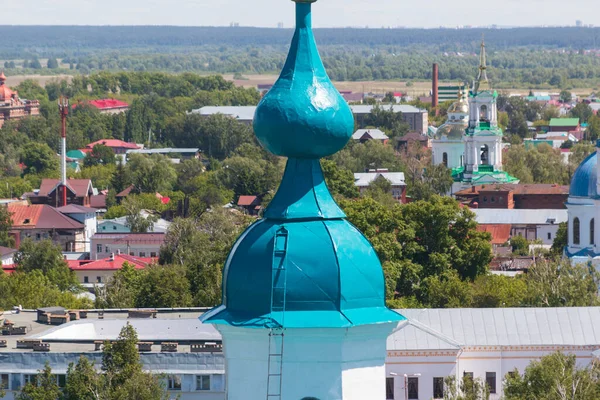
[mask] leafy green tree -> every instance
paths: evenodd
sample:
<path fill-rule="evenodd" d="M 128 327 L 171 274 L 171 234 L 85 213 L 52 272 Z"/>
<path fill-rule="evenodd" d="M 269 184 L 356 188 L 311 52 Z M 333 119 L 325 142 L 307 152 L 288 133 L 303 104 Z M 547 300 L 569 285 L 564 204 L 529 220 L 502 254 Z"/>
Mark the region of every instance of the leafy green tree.
<path fill-rule="evenodd" d="M 0 206 L 0 246 L 8 247 L 11 248 L 15 245 L 15 241 L 13 237 L 9 234 L 12 228 L 12 221 L 11 214 L 8 210 L 8 208 L 4 206 Z"/>
<path fill-rule="evenodd" d="M 391 110 L 386 110 L 378 106 L 377 106 L 372 109 L 371 113 L 365 117 L 363 122 L 360 126 L 360 128 L 372 127 L 376 127 L 384 130 L 390 138 L 402 136 L 410 130 L 410 125 L 404 121 L 402 113 L 398 111 L 394 111 L 393 106 Z"/>
<path fill-rule="evenodd" d="M 358 197 L 358 191 L 354 183 L 354 174 L 349 170 L 338 167 L 332 160 L 322 159 L 321 164 L 323 172 L 328 188 L 333 195 L 340 195 L 347 198 L 354 198 Z"/>
<path fill-rule="evenodd" d="M 172 164 L 168 158 L 158 154 L 154 154 L 150 156 L 138 154 L 131 154 L 127 166 L 130 177 L 136 193 L 154 193 L 162 191 L 171 190 L 177 178 L 176 172 Z"/>
<path fill-rule="evenodd" d="M 64 259 L 61 249 L 49 240 L 44 240 L 37 242 L 27 239 L 22 242 L 14 258 L 19 270 L 21 270 L 27 273 L 38 270 L 42 272 L 49 280 L 53 284 L 57 286 L 62 291 L 79 289 L 78 281 L 73 271 L 69 269 Z"/>
<path fill-rule="evenodd" d="M 586 129 L 586 138 L 591 141 L 593 142 L 599 139 L 600 137 L 600 118 L 598 115 L 594 114 L 595 115 L 590 116 L 587 121 L 588 125 Z"/>
<path fill-rule="evenodd" d="M 450 169 L 441 164 L 437 165 L 430 165 L 425 168 L 419 178 L 413 177 L 411 186 L 409 186 L 409 194 L 413 200 L 426 200 L 435 195 L 446 195 L 450 190 L 454 181 L 452 177 Z"/>
<path fill-rule="evenodd" d="M 131 182 L 130 170 L 123 165 L 122 162 L 117 162 L 116 169 L 113 176 L 111 180 L 111 186 L 117 194 L 121 192 L 125 189 L 131 185 L 132 181 Z"/>
<path fill-rule="evenodd" d="M 570 102 L 572 99 L 572 94 L 570 91 L 566 90 L 562 90 L 559 95 L 561 102 L 566 103 Z"/>
<path fill-rule="evenodd" d="M 587 122 L 590 117 L 592 117 L 593 113 L 592 109 L 591 108 L 588 104 L 584 103 L 577 103 L 576 106 L 571 109 L 570 113 L 571 117 L 575 118 L 579 118 L 581 124 Z"/>
<path fill-rule="evenodd" d="M 59 66 L 58 62 L 56 58 L 49 58 L 47 62 L 47 68 L 50 69 L 55 69 L 59 68 Z"/>
<path fill-rule="evenodd" d="M 125 262 L 120 270 L 116 271 L 113 276 L 104 287 L 99 287 L 95 289 L 97 290 L 96 297 L 95 306 L 100 309 L 123 308 L 133 308 L 135 306 L 140 289 L 142 278 L 142 271 L 138 270 L 131 264 Z"/>
<path fill-rule="evenodd" d="M 565 248 L 568 244 L 568 222 L 561 222 L 559 226 L 551 248 L 551 255 L 558 257 L 562 256 Z"/>
<path fill-rule="evenodd" d="M 88 167 L 100 165 L 108 165 L 116 163 L 116 159 L 115 154 L 112 148 L 106 146 L 101 144 L 95 145 L 90 153 L 88 153 L 84 159 L 84 166 Z"/>
<path fill-rule="evenodd" d="M 469 307 L 472 302 L 472 289 L 468 281 L 462 281 L 456 270 L 448 269 L 442 272 L 438 275 L 433 275 L 425 278 L 422 282 L 423 287 L 421 296 L 424 304 L 432 308 L 456 308 Z"/>
<path fill-rule="evenodd" d="M 162 266 L 154 265 L 144 269 L 140 283 L 140 288 L 136 302 L 136 307 L 147 308 L 163 308 L 186 307 L 192 306 L 192 297 L 190 287 L 190 283 L 186 275 L 187 271 L 185 267 L 174 265 L 170 265 Z"/>
<path fill-rule="evenodd" d="M 126 226 L 134 233 L 148 233 L 154 229 L 154 224 L 158 221 L 158 217 L 153 215 L 145 215 L 143 212 L 142 204 L 138 196 L 129 196 L 123 201 L 122 206 L 125 210 L 126 214 Z"/>
<path fill-rule="evenodd" d="M 56 376 L 52 374 L 51 368 L 47 360 L 45 366 L 36 376 L 35 382 L 30 382 L 25 385 L 16 397 L 16 400 L 58 400 L 61 396 L 61 392 L 57 384 Z"/>
<path fill-rule="evenodd" d="M 528 305 L 536 307 L 559 307 L 594 306 L 598 304 L 597 289 L 600 283 L 600 273 L 593 267 L 582 264 L 572 266 L 569 260 L 556 262 L 542 261 L 530 268 L 527 274 L 527 296 L 525 300 Z"/>
<path fill-rule="evenodd" d="M 598 366 L 594 363 L 587 367 L 581 367 L 577 365 L 576 356 L 558 352 L 542 357 L 539 361 L 534 360 L 526 368 L 523 375 L 516 370 L 506 376 L 504 391 L 505 399 L 510 400 L 532 399 L 555 400 L 561 400 L 565 399 L 580 400 L 594 399 L 600 397 L 600 383 L 598 379 Z"/>
<path fill-rule="evenodd" d="M 224 166 L 217 174 L 219 180 L 225 188 L 233 191 L 236 197 L 243 195 L 263 195 L 276 188 L 281 179 L 282 172 L 278 165 L 264 160 L 257 160 L 236 156 L 224 160 Z"/>
<path fill-rule="evenodd" d="M 392 146 L 383 144 L 382 142 L 372 140 L 365 143 L 350 143 L 342 150 L 332 156 L 331 159 L 337 164 L 339 168 L 348 170 L 354 173 L 359 172 L 364 172 L 370 169 L 378 169 L 385 168 L 392 172 L 397 172 L 401 170 L 400 160 L 396 155 Z"/>
<path fill-rule="evenodd" d="M 464 376 L 458 385 L 456 382 L 456 376 L 449 376 L 444 379 L 444 400 L 488 400 L 490 396 L 490 392 L 485 382 L 479 378 L 474 379 L 469 376 Z"/>
<path fill-rule="evenodd" d="M 527 284 L 525 279 L 509 277 L 498 275 L 489 274 L 479 276 L 474 282 L 472 287 L 473 291 L 473 301 L 471 306 L 477 308 L 519 307 L 523 305 L 525 299 L 527 288 Z"/>
<path fill-rule="evenodd" d="M 24 146 L 21 152 L 21 157 L 22 161 L 25 165 L 25 173 L 57 174 L 59 167 L 59 159 L 57 155 L 47 144 L 31 142 Z"/>
<path fill-rule="evenodd" d="M 102 385 L 102 378 L 95 369 L 93 363 L 88 360 L 85 356 L 81 355 L 77 363 L 71 363 L 67 369 L 66 384 L 63 393 L 64 400 L 96 400 L 105 398 L 106 394 Z"/>
<path fill-rule="evenodd" d="M 524 256 L 529 255 L 529 241 L 525 238 L 521 236 L 515 236 L 511 238 L 510 242 L 513 254 L 520 256 Z"/>

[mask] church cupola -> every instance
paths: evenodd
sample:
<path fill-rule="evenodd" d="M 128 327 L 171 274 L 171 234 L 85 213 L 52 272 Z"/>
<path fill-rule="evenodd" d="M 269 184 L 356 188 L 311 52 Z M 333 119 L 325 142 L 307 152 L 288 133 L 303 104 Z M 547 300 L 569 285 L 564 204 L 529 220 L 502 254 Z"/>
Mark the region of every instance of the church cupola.
<path fill-rule="evenodd" d="M 279 78 L 257 107 L 254 123 L 254 131 L 260 143 L 272 153 L 288 158 L 284 176 L 277 192 L 261 219 L 248 228 L 235 243 L 224 266 L 222 305 L 201 316 L 204 323 L 214 323 L 223 336 L 228 378 L 227 389 L 229 398 L 291 400 L 306 398 L 354 400 L 370 398 L 383 400 L 385 395 L 385 376 L 384 369 L 386 338 L 404 317 L 388 309 L 385 304 L 385 285 L 383 271 L 375 250 L 362 233 L 349 223 L 329 192 L 318 159 L 340 151 L 350 139 L 354 129 L 354 121 L 350 108 L 328 78 L 316 47 L 311 25 L 311 8 L 314 1 L 296 0 L 296 28 L 287 60 Z M 360 374 L 360 381 L 351 378 Z"/>

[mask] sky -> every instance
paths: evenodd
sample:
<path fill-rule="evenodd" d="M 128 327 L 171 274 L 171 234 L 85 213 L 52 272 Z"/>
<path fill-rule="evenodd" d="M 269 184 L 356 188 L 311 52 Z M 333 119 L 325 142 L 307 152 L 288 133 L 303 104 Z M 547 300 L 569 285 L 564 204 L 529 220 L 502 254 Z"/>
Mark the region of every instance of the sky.
<path fill-rule="evenodd" d="M 600 25 L 600 7 L 597 0 L 420 0 L 321 0 L 313 5 L 315 27 L 407 27 L 453 27 L 466 25 L 487 26 L 494 24 L 501 26 L 575 25 L 575 20 L 582 20 L 584 24 Z M 281 21 L 285 27 L 293 27 L 293 3 L 289 0 L 22 0 L 18 1 L 2 1 L 3 24 L 18 25 L 167 25 L 190 26 L 226 26 L 233 22 L 246 26 L 275 27 Z"/>

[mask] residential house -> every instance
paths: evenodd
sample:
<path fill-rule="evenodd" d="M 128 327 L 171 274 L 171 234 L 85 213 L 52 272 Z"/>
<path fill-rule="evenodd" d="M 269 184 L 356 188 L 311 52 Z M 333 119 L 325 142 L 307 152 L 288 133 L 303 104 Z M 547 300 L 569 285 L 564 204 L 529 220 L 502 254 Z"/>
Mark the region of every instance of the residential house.
<path fill-rule="evenodd" d="M 395 200 L 402 203 L 406 203 L 406 186 L 404 173 L 398 172 L 390 172 L 386 169 L 379 169 L 375 170 L 369 170 L 369 172 L 363 173 L 354 173 L 355 185 L 361 194 L 362 193 L 369 188 L 370 184 L 379 178 L 385 178 L 391 185 L 391 193 Z"/>
<path fill-rule="evenodd" d="M 79 281 L 82 285 L 92 287 L 95 285 L 107 283 L 113 276 L 115 272 L 122 269 L 124 264 L 128 263 L 136 269 L 144 269 L 157 259 L 149 258 L 142 258 L 121 254 L 116 254 L 112 253 L 108 258 L 95 260 L 85 260 L 67 261 L 70 269 L 74 271 Z"/>
<path fill-rule="evenodd" d="M 100 113 L 107 114 L 118 114 L 125 113 L 130 107 L 128 103 L 119 100 L 113 99 L 102 99 L 98 100 L 92 100 L 85 102 L 100 111 Z"/>
<path fill-rule="evenodd" d="M 238 200 L 237 205 L 245 210 L 248 215 L 258 215 L 261 209 L 261 202 L 258 196 L 250 196 L 244 195 L 246 196 L 240 196 Z"/>
<path fill-rule="evenodd" d="M 455 193 L 456 199 L 472 207 L 479 208 L 524 209 L 566 209 L 566 204 L 569 193 L 569 186 L 564 186 L 553 184 L 515 184 L 493 185 L 475 186 Z"/>
<path fill-rule="evenodd" d="M 90 206 L 91 198 L 95 193 L 91 179 L 69 179 L 67 183 L 67 204 L 71 204 L 83 206 Z M 39 190 L 28 196 L 29 199 L 32 204 L 46 204 L 54 207 L 58 207 L 62 205 L 61 202 L 60 190 L 61 182 L 59 179 L 42 179 L 41 185 Z"/>
<path fill-rule="evenodd" d="M 382 142 L 383 144 L 387 144 L 390 138 L 382 131 L 378 129 L 359 129 L 353 134 L 352 139 L 361 143 L 366 143 L 367 141 L 374 140 Z"/>
<path fill-rule="evenodd" d="M 579 118 L 551 118 L 549 126 L 551 132 L 567 132 L 572 134 L 579 140 L 583 140 L 583 131 L 581 127 Z"/>
<path fill-rule="evenodd" d="M 39 241 L 49 239 L 62 248 L 61 249 L 66 252 L 84 252 L 89 238 L 86 238 L 86 228 L 84 224 L 63 214 L 53 207 L 43 204 L 23 206 L 8 204 L 8 210 L 11 214 L 12 226 L 10 234 L 15 238 L 17 248 L 24 239 L 30 239 L 34 241 Z"/>
<path fill-rule="evenodd" d="M 136 257 L 144 258 L 148 257 L 155 258 L 159 256 L 161 247 L 165 242 L 165 233 L 96 233 L 91 240 L 91 259 L 95 260 L 107 258 L 112 254 L 124 254 Z"/>
<path fill-rule="evenodd" d="M 512 226 L 508 224 L 479 224 L 476 229 L 481 232 L 489 232 L 492 238 L 491 243 L 493 248 L 494 254 L 498 254 L 509 240 L 511 236 L 511 232 Z"/>
<path fill-rule="evenodd" d="M 14 264 L 14 255 L 18 252 L 16 251 L 18 250 L 1 246 L 0 247 L 0 263 L 1 265 L 6 266 Z"/>
<path fill-rule="evenodd" d="M 72 204 L 56 209 L 63 214 L 85 225 L 85 252 L 90 252 L 90 238 L 96 233 L 97 227 L 96 209 L 89 207 L 85 207 L 73 204 Z"/>
<path fill-rule="evenodd" d="M 116 155 L 121 155 L 126 154 L 128 150 L 134 150 L 142 148 L 135 143 L 131 143 L 116 139 L 103 139 L 86 145 L 86 150 L 91 151 L 93 147 L 99 144 L 106 146 L 112 149 Z"/>
<path fill-rule="evenodd" d="M 568 218 L 566 209 L 504 209 L 482 208 L 476 208 L 471 210 L 476 214 L 476 220 L 479 224 L 490 225 L 507 225 L 511 226 L 510 237 L 518 236 L 522 236 L 530 241 L 541 240 L 544 245 L 548 246 L 552 245 L 559 227 L 559 223 L 566 222 Z"/>
<path fill-rule="evenodd" d="M 421 134 L 417 132 L 408 132 L 404 136 L 395 138 L 396 146 L 396 151 L 403 151 L 407 149 L 414 143 L 419 143 L 421 147 L 427 148 L 431 147 L 430 137 L 427 135 Z"/>
<path fill-rule="evenodd" d="M 98 221 L 97 228 L 97 233 L 130 233 L 131 230 L 127 222 L 127 217 L 120 217 L 114 219 L 102 220 Z M 149 230 L 149 233 L 166 233 L 170 227 L 171 223 L 165 219 L 159 218 L 153 225 L 152 229 Z M 146 219 L 153 215 L 147 211 L 143 210 L 140 213 L 141 216 Z"/>

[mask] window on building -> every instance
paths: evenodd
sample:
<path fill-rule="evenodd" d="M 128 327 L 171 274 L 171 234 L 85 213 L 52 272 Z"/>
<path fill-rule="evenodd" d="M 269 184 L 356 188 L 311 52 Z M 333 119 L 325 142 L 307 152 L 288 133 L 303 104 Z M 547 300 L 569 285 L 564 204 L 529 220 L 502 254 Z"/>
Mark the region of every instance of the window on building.
<path fill-rule="evenodd" d="M 97 247 L 97 253 L 102 253 L 103 246 L 100 244 L 98 244 Z"/>
<path fill-rule="evenodd" d="M 139 252 L 139 257 L 146 257 L 146 253 L 144 252 Z"/>
<path fill-rule="evenodd" d="M 110 253 L 110 249 L 107 245 L 105 248 L 105 253 Z"/>
<path fill-rule="evenodd" d="M 434 377 L 433 380 L 433 398 L 436 399 L 443 399 L 444 397 L 444 378 L 442 377 Z"/>
<path fill-rule="evenodd" d="M 486 372 L 486 383 L 488 387 L 491 394 L 495 394 L 496 392 L 496 372 Z"/>
<path fill-rule="evenodd" d="M 102 278 L 101 276 L 97 276 L 96 280 L 98 284 L 99 283 L 102 283 Z"/>
<path fill-rule="evenodd" d="M 211 376 L 209 375 L 197 375 L 196 378 L 196 390 L 201 391 L 209 391 L 211 388 Z"/>
<path fill-rule="evenodd" d="M 491 197 L 491 202 L 494 203 L 495 203 L 496 200 L 494 196 Z"/>
<path fill-rule="evenodd" d="M 150 255 L 151 258 L 155 258 L 157 257 L 157 253 L 155 252 L 151 252 Z"/>
<path fill-rule="evenodd" d="M 134 252 L 130 252 L 129 255 L 131 256 L 135 256 L 135 253 Z"/>
<path fill-rule="evenodd" d="M 503 196 L 499 197 L 499 201 L 498 199 L 499 203 L 503 203 L 503 197 L 501 197 Z"/>
<path fill-rule="evenodd" d="M 488 198 L 487 200 L 487 196 L 484 196 L 483 198 L 483 202 L 487 202 Z"/>
<path fill-rule="evenodd" d="M 88 276 L 84 276 L 84 283 L 89 283 L 89 277 Z"/>
<path fill-rule="evenodd" d="M 417 377 L 410 377 L 407 379 L 407 383 L 408 399 L 411 400 L 418 400 L 419 396 L 418 391 L 418 386 L 419 378 Z"/>
<path fill-rule="evenodd" d="M 115 224 L 113 227 L 113 230 L 117 231 L 115 230 L 117 230 L 117 226 Z"/>
<path fill-rule="evenodd" d="M 56 375 L 57 384 L 59 388 L 64 388 L 66 385 L 66 375 L 62 374 L 57 374 L 59 375 Z"/>
<path fill-rule="evenodd" d="M 9 388 L 9 374 L 0 374 L 0 389 L 3 389 L 8 390 Z"/>
<path fill-rule="evenodd" d="M 593 217 L 590 222 L 590 244 L 593 245 L 595 244 L 595 220 Z"/>
<path fill-rule="evenodd" d="M 386 380 L 386 399 L 389 400 L 394 400 L 394 377 L 387 377 Z"/>
<path fill-rule="evenodd" d="M 35 374 L 25 374 L 24 376 L 24 380 L 23 382 L 24 386 L 29 383 L 36 385 L 37 383 L 37 375 Z"/>
<path fill-rule="evenodd" d="M 547 234 L 547 239 L 550 240 L 552 239 L 552 236 L 550 232 L 548 233 Z"/>
<path fill-rule="evenodd" d="M 448 167 L 448 155 L 445 151 L 443 154 L 443 161 L 442 161 L 444 166 Z"/>
<path fill-rule="evenodd" d="M 575 217 L 573 221 L 573 228 L 572 226 L 573 232 L 573 243 L 577 245 L 581 244 L 580 243 L 580 222 L 579 218 Z"/>
<path fill-rule="evenodd" d="M 168 378 L 167 390 L 174 391 L 181 390 L 181 377 L 178 375 L 169 375 Z"/>

